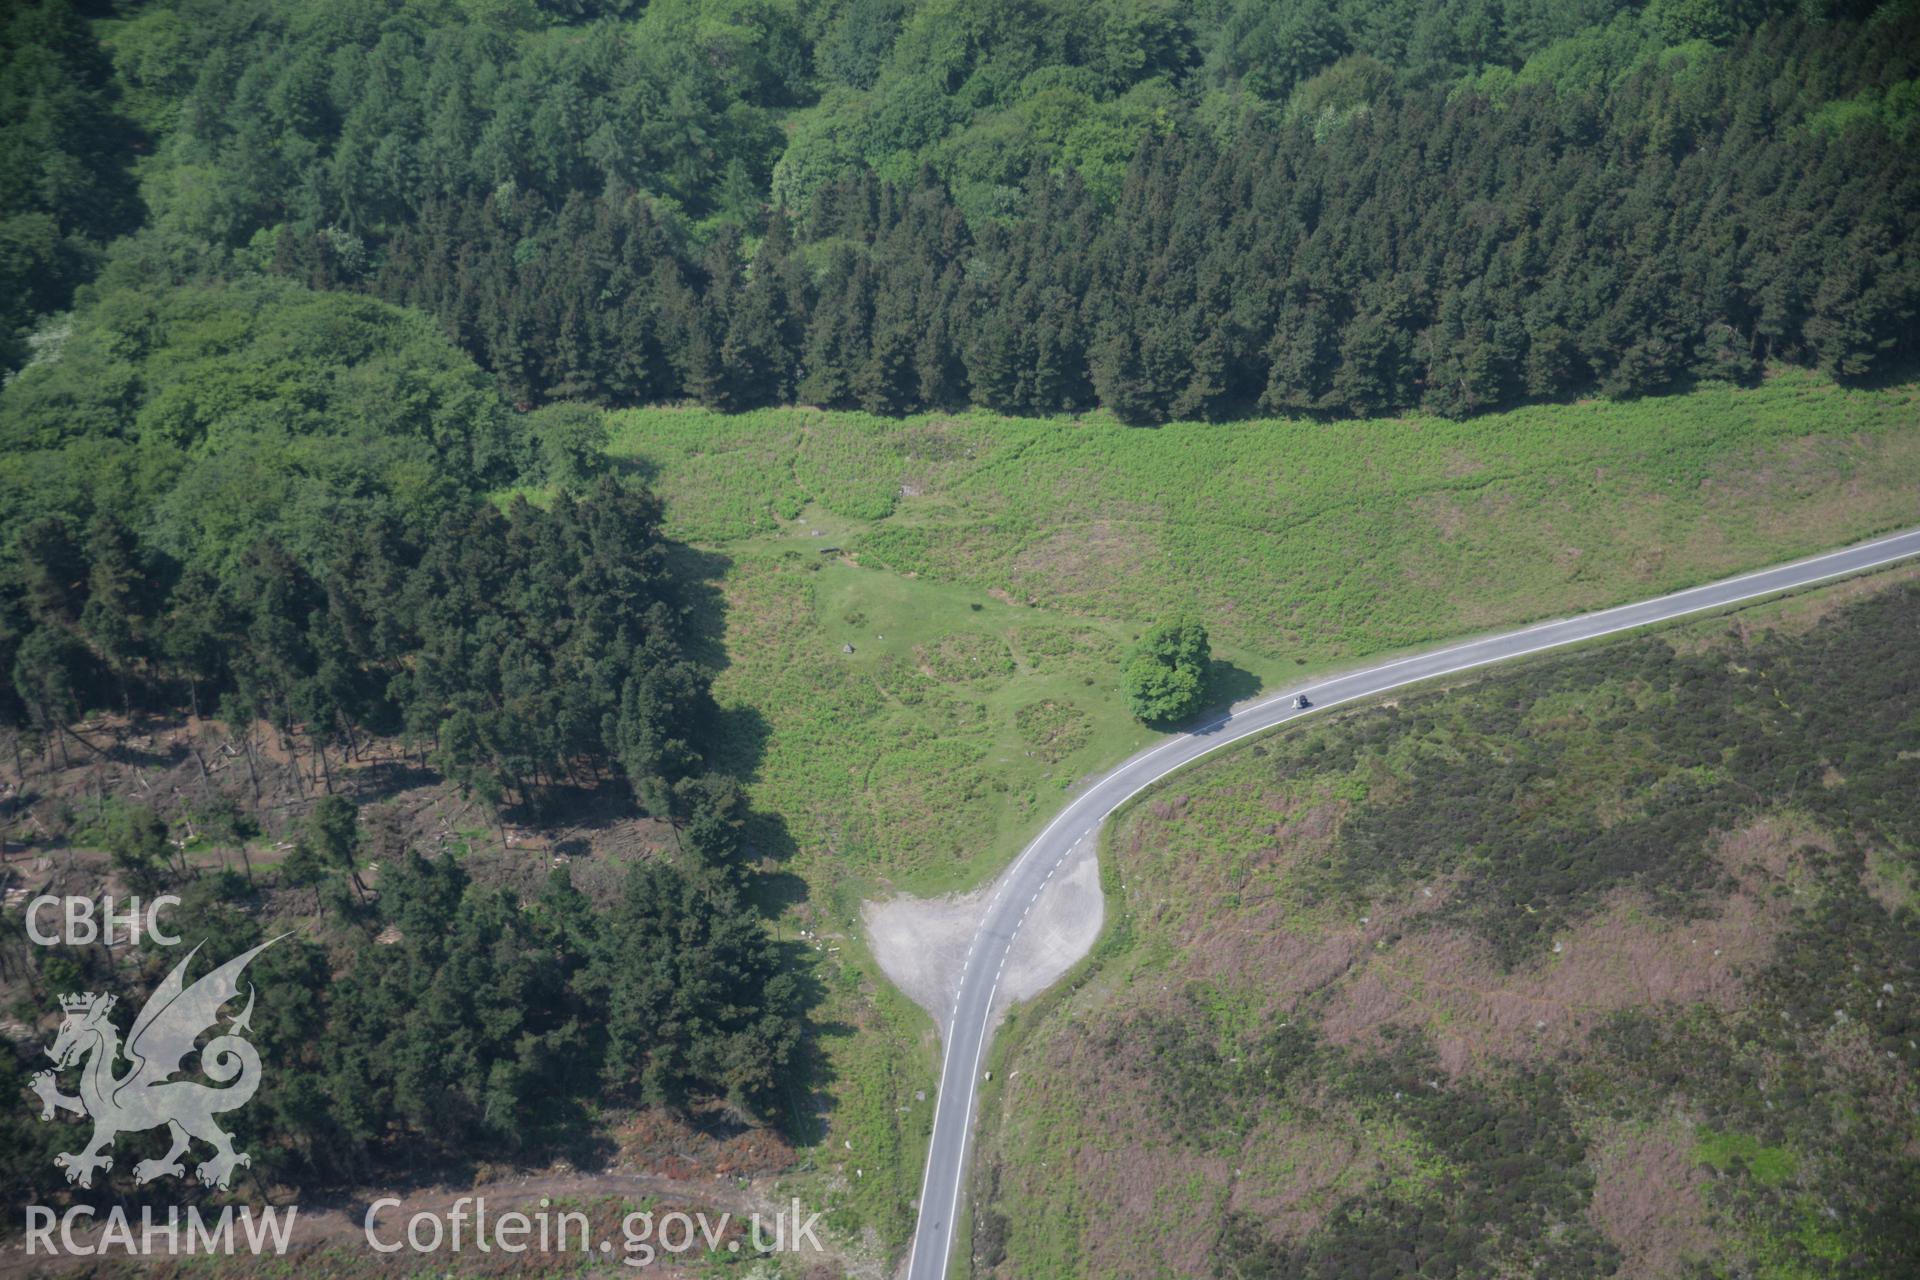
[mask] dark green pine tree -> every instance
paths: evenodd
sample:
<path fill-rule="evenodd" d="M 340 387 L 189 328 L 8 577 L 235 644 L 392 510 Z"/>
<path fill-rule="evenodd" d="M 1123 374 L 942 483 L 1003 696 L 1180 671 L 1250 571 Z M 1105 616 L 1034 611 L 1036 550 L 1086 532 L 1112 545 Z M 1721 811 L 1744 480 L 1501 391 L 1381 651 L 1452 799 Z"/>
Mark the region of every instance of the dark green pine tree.
<path fill-rule="evenodd" d="M 867 350 L 854 369 L 850 390 L 861 408 L 872 413 L 895 414 L 917 406 L 919 400 L 914 360 L 917 345 L 924 332 L 916 327 L 911 298 L 897 280 L 888 282 L 892 287 L 882 288 L 875 300 Z"/>
<path fill-rule="evenodd" d="M 1095 347 L 1091 367 L 1093 385 L 1101 403 L 1123 422 L 1144 423 L 1160 420 L 1155 395 L 1144 374 L 1139 354 L 1139 342 L 1132 330 L 1116 324 Z"/>
<path fill-rule="evenodd" d="M 869 353 L 868 344 L 870 270 L 864 256 L 843 245 L 834 250 L 822 275 L 821 293 L 809 318 L 802 377 L 797 394 L 801 402 L 824 407 L 843 407 L 854 403 L 857 371 Z"/>
<path fill-rule="evenodd" d="M 783 402 L 792 396 L 795 354 L 787 343 L 792 327 L 788 315 L 790 279 L 788 257 L 792 248 L 784 215 L 774 213 L 767 233 L 754 257 L 746 282 L 739 290 L 720 353 L 728 408 L 740 409 Z"/>

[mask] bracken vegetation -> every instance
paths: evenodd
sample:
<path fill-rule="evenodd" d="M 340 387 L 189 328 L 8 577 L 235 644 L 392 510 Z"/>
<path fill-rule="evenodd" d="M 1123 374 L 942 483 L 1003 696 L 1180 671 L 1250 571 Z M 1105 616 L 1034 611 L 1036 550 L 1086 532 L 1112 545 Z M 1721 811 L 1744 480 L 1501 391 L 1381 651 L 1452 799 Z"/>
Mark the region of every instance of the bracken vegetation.
<path fill-rule="evenodd" d="M 1118 909 L 1098 967 L 1015 1029 L 978 1182 L 975 1267 L 990 1274 L 1297 1276 L 1480 1275 L 1519 1269 L 1562 1275 L 1895 1275 L 1920 1260 L 1914 1132 L 1920 968 L 1912 853 L 1920 833 L 1911 639 L 1920 623 L 1920 591 L 1908 576 L 1851 605 L 1819 598 L 1606 647 L 1271 737 L 1149 792 L 1108 840 Z"/>
<path fill-rule="evenodd" d="M 777 410 L 727 416 L 688 408 L 614 413 L 610 451 L 640 468 L 667 501 L 667 528 L 693 541 L 731 545 L 833 519 L 831 544 L 856 553 L 860 562 L 1041 607 L 1138 623 L 1189 609 L 1204 620 L 1215 645 L 1285 661 L 1332 662 L 1537 616 L 1597 607 L 1836 544 L 1910 519 L 1920 457 L 1910 431 L 1916 400 L 1910 385 L 1863 393 L 1790 372 L 1750 390 L 1721 387 L 1663 400 L 1533 407 L 1461 422 L 1422 417 L 1319 424 L 1294 419 L 1130 430 L 1108 423 L 927 415 L 896 421 L 862 414 Z"/>
<path fill-rule="evenodd" d="M 266 1176 L 295 1189 L 458 1175 L 479 1159 L 605 1161 L 611 1114 L 771 1137 L 798 1189 L 880 1252 L 909 1231 L 934 1066 L 919 1015 L 880 984 L 851 927 L 878 884 L 948 889 L 998 868 L 1080 779 L 1149 740 L 1122 685 L 1147 623 L 1188 616 L 1208 637 L 1137 688 L 1136 712 L 1165 720 L 1360 656 L 1658 592 L 1913 520 L 1920 8 L 1902 0 L 258 0 L 20 0 L 0 14 L 0 723 L 5 736 L 7 1071 L 36 1054 L 50 996 L 83 983 L 137 997 L 160 976 L 154 953 L 28 948 L 16 888 L 182 890 L 187 925 L 221 952 L 297 922 L 261 968 L 286 994 L 258 1030 L 281 1072 L 247 1120 Z M 1675 923 L 1727 903 L 1698 940 L 1752 966 L 1777 938 L 1817 969 L 1843 929 L 1890 966 L 1905 934 L 1872 913 L 1903 889 L 1905 748 L 1879 713 L 1903 692 L 1848 681 L 1806 642 L 1753 650 L 1788 707 L 1775 714 L 1748 672 L 1629 645 L 1574 756 L 1636 800 L 1556 795 L 1561 731 L 1483 705 L 1482 724 L 1359 720 L 1287 785 L 1315 816 L 1275 836 L 1325 853 L 1289 872 L 1288 918 L 1325 921 L 1402 875 L 1431 880 L 1425 934 L 1386 944 L 1368 979 L 1274 1036 L 1205 988 L 1142 1026 L 1154 1053 L 1196 1066 L 1156 1103 L 1192 1124 L 1181 1159 L 1199 1186 L 1267 1088 L 1325 1078 L 1319 1123 L 1274 1138 L 1297 1153 L 1365 1125 L 1364 1177 L 1293 1221 L 1271 1203 L 1226 1203 L 1168 1269 L 1392 1268 L 1403 1245 L 1476 1274 L 1528 1262 L 1564 1274 L 1718 1233 L 1776 1271 L 1900 1237 L 1901 1156 L 1861 1145 L 1858 1183 L 1751 1106 L 1593 1126 L 1579 1062 L 1548 1056 L 1414 1103 L 1401 1078 L 1483 1057 L 1424 1008 L 1513 1048 L 1531 1002 L 1567 999 L 1541 952 L 1568 930 L 1606 928 L 1655 959 L 1644 987 L 1707 1007 L 1686 1037 L 1612 999 L 1580 1025 L 1621 1081 L 1739 1081 L 1745 1032 L 1722 971 L 1684 965 Z M 1631 1231 L 1633 1161 L 1733 1186 L 1672 1229 Z M 4 1158 L 17 1193 L 46 1191 L 48 1131 L 15 1116 Z M 1829 914 L 1790 924 L 1748 854 Z M 1825 995 L 1781 967 L 1767 998 L 1807 1019 Z M 1024 1275 L 1060 1270 L 1015 1220 L 1000 1243 Z M 1832 884 L 1864 847 L 1872 903 Z M 1868 1110 L 1845 1097 L 1820 1115 L 1849 1134 Z M 1364 1051 L 1390 1062 L 1372 1083 L 1342 1066 Z M 1474 982 L 1442 991 L 1421 976 L 1454 963 Z M 1464 1244 L 1440 1220 L 1503 1224 Z"/>

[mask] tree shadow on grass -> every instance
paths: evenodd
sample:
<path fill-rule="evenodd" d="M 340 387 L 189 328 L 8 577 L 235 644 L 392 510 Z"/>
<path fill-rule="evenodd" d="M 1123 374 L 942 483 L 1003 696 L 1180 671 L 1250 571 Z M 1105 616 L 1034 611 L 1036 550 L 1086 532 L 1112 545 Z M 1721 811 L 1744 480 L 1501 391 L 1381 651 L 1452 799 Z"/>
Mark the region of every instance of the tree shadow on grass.
<path fill-rule="evenodd" d="M 1206 687 L 1206 699 L 1212 710 L 1221 711 L 1261 693 L 1262 684 L 1257 676 L 1223 659 L 1213 658 L 1210 663 Z"/>
<path fill-rule="evenodd" d="M 782 870 L 761 872 L 750 879 L 745 895 L 769 918 L 780 918 L 791 908 L 809 900 L 810 892 L 805 880 L 793 872 Z"/>
<path fill-rule="evenodd" d="M 771 734 L 771 725 L 756 707 L 742 705 L 717 708 L 705 734 L 705 756 L 712 768 L 744 784 L 759 780 L 759 771 Z"/>
<path fill-rule="evenodd" d="M 1147 721 L 1150 727 L 1164 732 L 1208 733 L 1223 727 L 1225 717 L 1232 707 L 1260 693 L 1263 686 L 1257 676 L 1223 659 L 1214 658 L 1210 662 L 1203 694 L 1202 709 L 1177 719 Z"/>
<path fill-rule="evenodd" d="M 829 1037 L 842 1038 L 853 1035 L 857 1029 L 843 1022 L 817 1020 L 812 1014 L 826 1001 L 826 990 L 818 975 L 817 956 L 805 941 L 783 938 L 776 945 L 783 970 L 796 983 L 795 1004 L 803 1019 L 802 1039 L 781 1087 L 785 1103 L 778 1118 L 769 1117 L 775 1127 L 797 1146 L 814 1145 L 826 1138 L 821 1114 L 832 1110 L 838 1099 L 829 1090 L 837 1078 L 820 1043 Z"/>
<path fill-rule="evenodd" d="M 725 648 L 726 602 L 720 584 L 734 562 L 724 554 L 676 542 L 664 542 L 665 558 L 674 577 L 681 585 L 681 602 L 686 610 L 684 618 L 686 653 L 695 661 L 716 673 L 731 664 Z"/>
<path fill-rule="evenodd" d="M 652 487 L 656 484 L 660 471 L 659 465 L 651 458 L 641 455 L 610 456 L 610 462 L 614 471 L 623 476 L 631 476 Z"/>
<path fill-rule="evenodd" d="M 715 673 L 731 664 L 725 645 L 727 603 L 719 584 L 733 563 L 726 555 L 679 543 L 670 543 L 666 554 L 681 582 L 688 611 L 687 651 L 697 661 Z M 757 707 L 740 705 L 714 708 L 701 736 L 703 754 L 710 769 L 747 785 L 758 780 L 773 727 Z M 756 807 L 745 816 L 745 836 L 751 860 L 787 863 L 799 850 L 782 815 Z M 748 898 L 771 919 L 808 898 L 805 881 L 788 871 L 768 871 L 751 876 Z"/>
<path fill-rule="evenodd" d="M 1878 359 L 1865 375 L 1848 379 L 1841 384 L 1845 387 L 1864 390 L 1882 390 L 1911 382 L 1920 377 L 1920 355 L 1902 355 L 1897 357 Z"/>
<path fill-rule="evenodd" d="M 817 967 L 821 957 L 804 941 L 784 936 L 775 944 L 782 974 L 794 983 L 792 1007 L 802 1021 L 802 1039 L 793 1061 L 775 1088 L 777 1098 L 766 1100 L 764 1119 L 798 1147 L 824 1141 L 823 1114 L 832 1109 L 834 1076 L 823 1040 L 855 1034 L 853 1026 L 814 1018 L 828 996 Z M 789 911 L 810 898 L 807 880 L 784 866 L 799 850 L 782 814 L 755 806 L 744 816 L 744 831 L 750 873 L 744 877 L 743 898 L 780 933 L 790 933 Z M 685 650 L 691 658 L 715 673 L 731 664 L 726 647 L 727 601 L 721 585 L 733 562 L 724 554 L 682 543 L 668 543 L 667 558 L 682 587 L 686 616 Z M 744 784 L 757 780 L 773 728 L 757 707 L 714 707 L 701 744 L 709 767 Z"/>

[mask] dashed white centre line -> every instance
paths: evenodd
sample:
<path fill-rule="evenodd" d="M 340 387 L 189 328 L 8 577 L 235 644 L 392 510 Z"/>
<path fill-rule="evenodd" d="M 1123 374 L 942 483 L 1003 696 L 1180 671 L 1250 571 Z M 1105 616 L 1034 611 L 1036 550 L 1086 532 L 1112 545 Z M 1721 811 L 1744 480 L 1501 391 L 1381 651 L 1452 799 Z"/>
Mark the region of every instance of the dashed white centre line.
<path fill-rule="evenodd" d="M 1458 653 L 1467 653 L 1528 634 L 1548 632 L 1574 624 L 1590 624 L 1601 617 L 1620 615 L 1673 601 L 1690 601 L 1685 606 L 1651 616 L 1520 649 L 1514 649 L 1386 683 L 1373 683 L 1368 690 L 1330 699 L 1315 710 L 1325 710 L 1425 680 L 1431 680 L 1579 642 L 1583 642 L 1776 593 L 1804 587 L 1902 560 L 1915 554 L 1911 547 L 1815 575 L 1805 573 L 1809 568 L 1894 544 L 1911 543 L 1920 531 L 1910 530 L 1869 542 L 1659 597 L 1571 618 L 1550 620 L 1498 636 L 1480 637 L 1437 650 L 1419 653 L 1360 671 L 1342 673 L 1308 689 L 1311 693 L 1363 678 L 1377 680 L 1382 673 Z M 1298 717 L 1303 711 L 1282 711 L 1275 705 L 1290 692 L 1281 692 L 1270 698 L 1229 711 L 1217 720 L 1197 727 L 1185 736 L 1149 749 L 1115 769 L 1109 779 L 1125 770 L 1140 772 L 1155 758 L 1180 749 L 1200 736 L 1231 725 L 1235 731 L 1185 759 L 1188 764 L 1262 728 L 1251 722 L 1262 713 L 1275 714 L 1263 727 L 1270 728 Z M 1038 889 L 1017 922 L 1005 935 L 997 935 L 1003 948 L 974 1051 L 973 1078 L 977 1080 L 1000 978 L 1014 938 L 1039 894 Z M 948 1097 L 953 1091 L 943 1086 L 935 1117 L 936 1141 L 930 1142 L 923 1186 L 930 1186 L 940 1144 L 938 1137 L 941 1113 L 955 1103 L 963 1110 L 963 1124 L 971 1120 L 973 1093 L 971 1082 L 964 1096 Z M 918 1275 L 923 1234 L 931 1237 L 924 1243 L 941 1249 L 934 1275 L 945 1276 L 945 1247 L 951 1237 L 940 1232 L 943 1224 L 936 1221 L 930 1234 L 924 1219 L 919 1225 L 908 1261 L 909 1274 Z M 1164 768 L 1129 793 L 1115 800 L 1082 831 L 1072 847 L 1078 849 L 1113 813 L 1172 769 Z M 1733 584 L 1796 570 L 1801 574 L 1794 579 L 1724 598 L 1708 599 L 1709 595 Z M 1025 854 L 1007 872 L 994 897 L 990 912 L 997 906 L 1005 888 L 1019 873 Z M 1052 830 L 1069 816 L 1064 811 L 1032 842 L 1027 854 L 1037 851 Z M 950 1220 L 956 1214 L 961 1185 L 956 1172 L 947 1209 Z M 951 1041 L 941 1070 L 941 1085 L 947 1086 L 953 1058 Z M 967 1143 L 963 1134 L 955 1162 L 957 1167 L 964 1164 Z M 1067 855 L 1063 853 L 1047 871 L 1046 881 L 1065 862 Z M 956 1019 L 960 999 L 956 994 Z"/>

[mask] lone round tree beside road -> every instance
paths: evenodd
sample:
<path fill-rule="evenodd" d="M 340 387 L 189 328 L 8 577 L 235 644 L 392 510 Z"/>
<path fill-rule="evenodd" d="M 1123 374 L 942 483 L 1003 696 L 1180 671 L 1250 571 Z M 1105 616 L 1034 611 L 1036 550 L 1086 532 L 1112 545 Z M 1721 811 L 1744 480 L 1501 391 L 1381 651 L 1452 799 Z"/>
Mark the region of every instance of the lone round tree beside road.
<path fill-rule="evenodd" d="M 1132 653 L 1124 674 L 1124 689 L 1131 712 L 1145 723 L 1179 721 L 1199 709 L 1204 699 L 1210 659 L 1209 637 L 1203 624 L 1189 615 L 1158 622 L 1145 633 Z"/>

